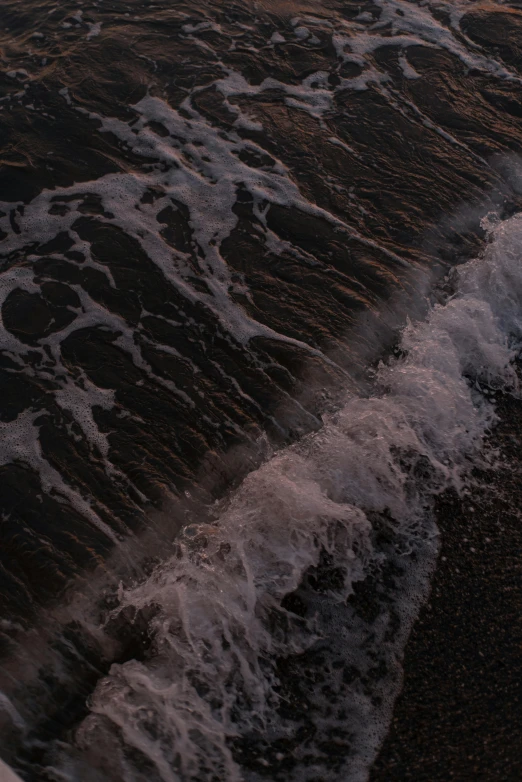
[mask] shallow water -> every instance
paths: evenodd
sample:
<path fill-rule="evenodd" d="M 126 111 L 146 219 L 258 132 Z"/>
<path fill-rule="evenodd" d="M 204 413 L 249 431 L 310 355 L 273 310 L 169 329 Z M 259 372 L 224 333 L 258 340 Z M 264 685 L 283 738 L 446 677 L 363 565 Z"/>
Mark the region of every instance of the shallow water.
<path fill-rule="evenodd" d="M 434 496 L 450 487 L 460 491 L 495 418 L 491 389 L 519 393 L 513 363 L 520 334 L 520 218 L 520 132 L 516 101 L 521 79 L 516 39 L 505 33 L 520 24 L 521 13 L 505 4 L 484 8 L 465 3 L 420 4 L 382 1 L 364 7 L 334 2 L 302 5 L 153 3 L 4 3 L 1 14 L 3 162 L 0 172 L 0 287 L 2 534 L 1 572 L 3 663 L 0 676 L 4 755 L 29 780 L 364 779 L 388 724 L 401 679 L 400 656 L 435 566 L 439 540 L 432 508 Z"/>

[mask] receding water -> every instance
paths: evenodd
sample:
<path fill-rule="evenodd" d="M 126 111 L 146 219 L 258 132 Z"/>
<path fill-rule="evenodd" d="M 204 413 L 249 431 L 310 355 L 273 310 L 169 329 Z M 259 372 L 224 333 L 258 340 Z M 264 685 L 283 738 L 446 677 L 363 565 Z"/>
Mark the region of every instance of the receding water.
<path fill-rule="evenodd" d="M 384 0 L 356 9 L 350 3 L 299 4 L 291 11 L 266 4 L 76 3 L 42 2 L 5 3 L 0 19 L 4 63 L 0 109 L 7 140 L 0 206 L 0 370 L 4 397 L 0 433 L 3 635 L 0 751 L 27 780 L 132 782 L 364 780 L 387 730 L 401 681 L 400 657 L 436 564 L 439 542 L 433 499 L 448 488 L 467 493 L 470 468 L 485 458 L 483 439 L 496 420 L 494 393 L 520 393 L 513 364 L 522 334 L 522 220 L 518 212 L 520 169 L 509 90 L 520 90 L 520 76 L 507 53 L 480 43 L 470 3 L 414 3 Z M 505 124 L 480 107 L 459 121 L 436 101 L 427 108 L 417 84 L 435 77 L 430 57 L 437 57 L 448 78 L 478 78 L 484 99 L 504 100 Z"/>

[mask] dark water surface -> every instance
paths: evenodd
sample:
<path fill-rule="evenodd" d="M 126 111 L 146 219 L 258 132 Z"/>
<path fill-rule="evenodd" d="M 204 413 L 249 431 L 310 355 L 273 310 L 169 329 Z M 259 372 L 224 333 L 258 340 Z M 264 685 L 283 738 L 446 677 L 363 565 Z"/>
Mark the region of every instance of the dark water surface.
<path fill-rule="evenodd" d="M 521 332 L 520 211 L 522 200 L 522 13 L 515 4 L 458 2 L 274 2 L 67 2 L 3 0 L 0 7 L 0 753 L 28 780 L 364 780 L 389 723 L 402 676 L 399 659 L 433 571 L 439 546 L 433 497 L 448 489 L 461 493 L 494 418 L 495 393 L 519 394 L 513 362 Z"/>

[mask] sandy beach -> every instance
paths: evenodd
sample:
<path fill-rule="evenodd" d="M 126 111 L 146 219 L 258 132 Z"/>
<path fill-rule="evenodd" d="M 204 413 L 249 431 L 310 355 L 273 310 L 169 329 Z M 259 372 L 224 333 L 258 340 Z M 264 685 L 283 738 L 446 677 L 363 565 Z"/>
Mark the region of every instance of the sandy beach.
<path fill-rule="evenodd" d="M 500 422 L 490 437 L 489 446 L 501 449 L 503 464 L 496 469 L 474 470 L 477 484 L 463 500 L 446 495 L 439 500 L 437 510 L 442 542 L 441 551 L 429 601 L 422 610 L 406 649 L 404 663 L 404 688 L 397 702 L 390 732 L 370 776 L 371 782 L 415 781 L 420 782 L 522 780 L 522 642 L 521 579 L 522 527 L 520 518 L 522 418 L 522 407 L 519 401 L 504 397 L 498 403 Z"/>

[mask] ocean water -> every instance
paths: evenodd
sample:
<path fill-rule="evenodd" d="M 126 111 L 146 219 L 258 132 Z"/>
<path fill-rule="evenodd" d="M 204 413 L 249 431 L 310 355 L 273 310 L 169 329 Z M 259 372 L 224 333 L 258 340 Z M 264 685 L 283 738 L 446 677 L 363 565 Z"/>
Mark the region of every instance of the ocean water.
<path fill-rule="evenodd" d="M 494 393 L 520 394 L 514 363 L 522 335 L 520 124 L 515 105 L 521 79 L 515 44 L 493 31 L 519 23 L 519 12 L 500 2 L 480 16 L 472 3 L 281 3 L 65 3 L 43 1 L 5 4 L 0 11 L 5 162 L 0 177 L 0 364 L 4 403 L 0 418 L 2 653 L 0 672 L 0 752 L 26 780 L 134 782 L 364 780 L 385 735 L 401 683 L 401 655 L 436 566 L 439 539 L 433 500 L 448 488 L 466 494 L 472 466 L 496 456 L 483 450 L 485 437 L 496 421 Z"/>
<path fill-rule="evenodd" d="M 384 735 L 398 685 L 397 660 L 428 584 L 437 553 L 437 531 L 431 511 L 432 496 L 451 486 L 461 491 L 471 464 L 477 459 L 484 434 L 496 419 L 488 391 L 507 390 L 518 394 L 518 381 L 512 365 L 521 331 L 520 217 L 515 217 L 494 227 L 484 256 L 459 268 L 452 281 L 453 292 L 445 303 L 434 306 L 425 320 L 409 325 L 400 336 L 399 356 L 379 365 L 367 397 L 350 396 L 338 412 L 326 417 L 320 430 L 268 459 L 218 508 L 211 523 L 189 525 L 177 539 L 173 555 L 162 561 L 144 581 L 121 591 L 114 615 L 122 611 L 149 612 L 152 649 L 145 660 L 114 665 L 90 698 L 90 712 L 75 735 L 81 758 L 59 758 L 60 774 L 85 775 L 87 758 L 102 769 L 101 778 L 146 779 L 257 779 L 262 778 L 315 779 L 325 772 L 332 733 L 349 753 L 330 778 L 365 779 L 368 765 Z M 304 705 L 314 713 L 314 739 L 298 741 L 301 716 L 283 708 L 278 660 L 299 657 L 319 645 L 325 685 L 311 691 Z M 346 604 L 357 583 L 373 572 L 386 573 L 385 557 L 396 565 L 385 599 L 368 622 Z M 241 768 L 240 741 L 244 747 L 275 744 L 279 752 L 259 753 L 247 770 Z M 335 663 L 340 659 L 358 672 L 353 682 L 338 680 Z M 324 585 L 303 586 L 306 574 L 320 567 L 323 556 Z M 379 660 L 385 663 L 372 688 L 366 679 Z M 387 530 L 386 545 L 374 538 L 378 519 Z M 287 597 L 300 598 L 304 607 L 295 614 Z M 131 748 L 141 757 L 137 770 L 126 754 Z M 292 766 L 285 765 L 285 749 L 290 751 Z"/>

